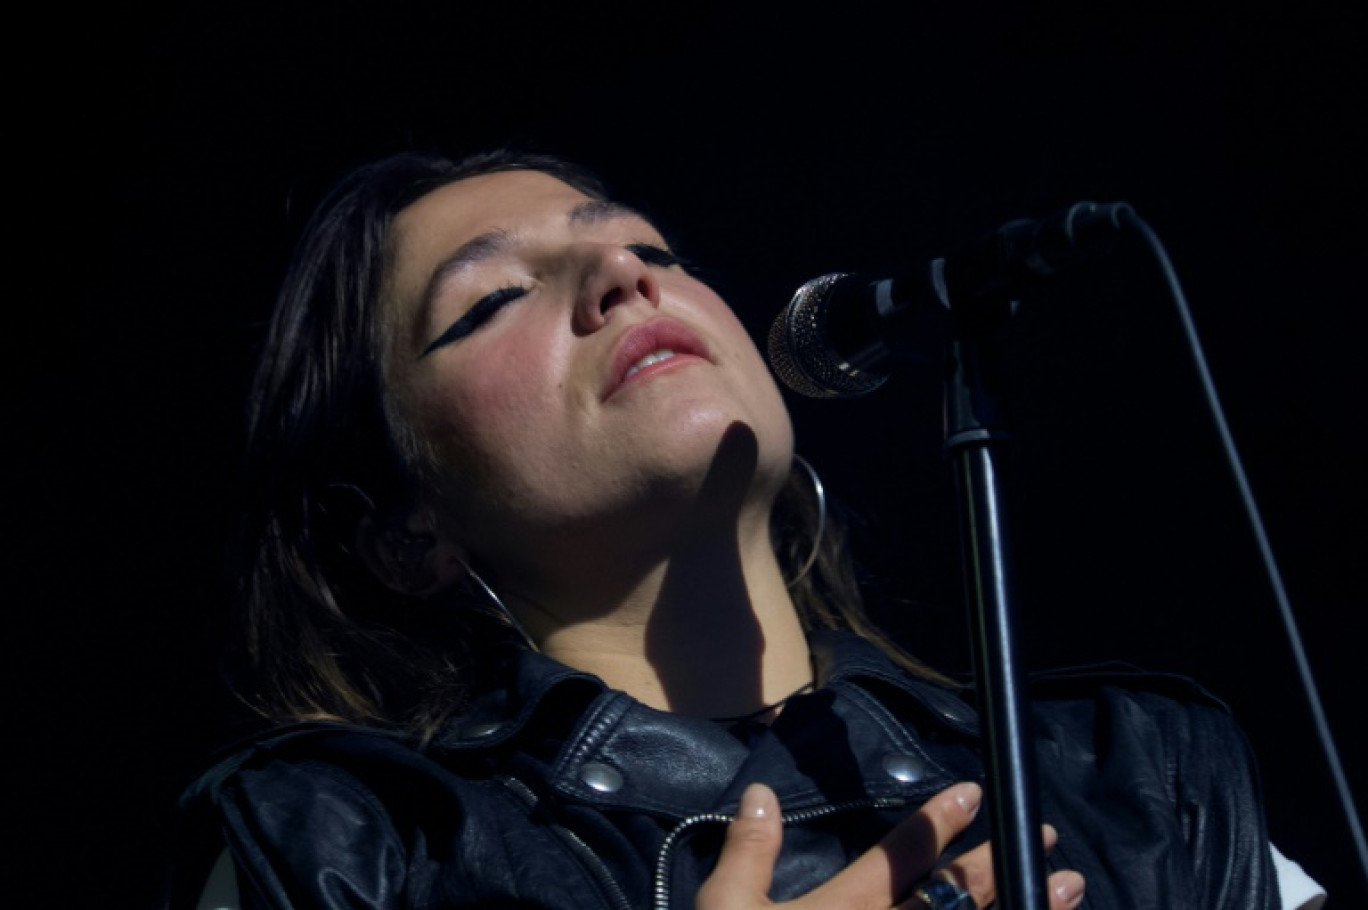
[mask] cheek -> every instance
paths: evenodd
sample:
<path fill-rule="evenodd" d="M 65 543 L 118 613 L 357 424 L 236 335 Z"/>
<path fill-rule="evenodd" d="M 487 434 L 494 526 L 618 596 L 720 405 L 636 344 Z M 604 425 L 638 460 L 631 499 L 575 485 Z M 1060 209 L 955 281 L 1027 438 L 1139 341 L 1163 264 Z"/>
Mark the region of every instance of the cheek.
<path fill-rule="evenodd" d="M 694 307 L 712 327 L 717 339 L 723 343 L 731 357 L 744 361 L 755 363 L 768 370 L 764 360 L 754 340 L 732 308 L 708 286 L 702 284 L 702 290 L 694 296 Z"/>
<path fill-rule="evenodd" d="M 776 381 L 765 358 L 754 339 L 732 309 L 717 295 L 711 293 L 700 300 L 700 309 L 706 313 L 725 349 L 726 356 L 735 363 L 752 379 L 748 388 L 766 403 L 767 407 L 781 412 L 786 421 L 787 413 Z"/>
<path fill-rule="evenodd" d="M 732 309 L 717 298 L 714 319 L 721 330 L 731 356 L 748 379 L 745 385 L 744 394 L 756 421 L 756 429 L 769 438 L 786 460 L 793 447 L 793 430 L 790 416 L 776 380 L 755 341 Z"/>
<path fill-rule="evenodd" d="M 558 423 L 562 381 L 557 352 L 528 338 L 509 337 L 490 340 L 433 375 L 414 396 L 417 423 L 445 468 L 463 472 L 475 470 L 483 475 L 509 462 L 514 453 L 543 450 Z"/>

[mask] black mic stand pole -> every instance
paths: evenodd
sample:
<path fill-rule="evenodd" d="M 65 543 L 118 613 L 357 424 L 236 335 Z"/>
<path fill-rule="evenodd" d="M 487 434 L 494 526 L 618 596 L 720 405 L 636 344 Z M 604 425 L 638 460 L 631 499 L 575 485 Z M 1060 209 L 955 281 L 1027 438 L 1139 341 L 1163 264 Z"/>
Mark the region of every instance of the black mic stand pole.
<path fill-rule="evenodd" d="M 1003 302 L 1000 312 L 987 319 L 956 320 L 945 385 L 946 452 L 956 476 L 964 576 L 971 615 L 972 654 L 987 755 L 987 801 L 993 834 L 993 864 L 997 895 L 995 906 L 1006 910 L 1045 910 L 1044 855 L 1023 670 L 1019 661 L 1013 609 L 1014 582 L 999 456 L 1009 437 L 1000 421 L 996 395 L 1002 370 L 1000 338 L 1012 304 Z"/>

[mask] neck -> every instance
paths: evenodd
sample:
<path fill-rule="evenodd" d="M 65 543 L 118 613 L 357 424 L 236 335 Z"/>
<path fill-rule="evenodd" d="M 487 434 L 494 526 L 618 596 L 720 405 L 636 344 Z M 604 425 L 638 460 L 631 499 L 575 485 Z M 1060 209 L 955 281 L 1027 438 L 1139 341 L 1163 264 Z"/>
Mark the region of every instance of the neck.
<path fill-rule="evenodd" d="M 574 608 L 551 611 L 523 602 L 517 607 L 544 653 L 568 665 L 590 672 L 653 708 L 700 717 L 728 717 L 750 713 L 784 698 L 813 679 L 807 641 L 770 544 L 767 511 L 762 522 L 729 525 L 728 532 L 677 542 L 666 558 L 637 573 L 634 583 L 623 586 L 619 571 L 610 604 L 581 602 Z"/>
<path fill-rule="evenodd" d="M 535 551 L 553 575 L 517 574 L 534 586 L 515 593 L 513 607 L 545 654 L 602 678 L 607 684 L 661 710 L 708 718 L 742 715 L 778 701 L 813 679 L 807 641 L 771 546 L 770 509 L 788 468 L 788 461 L 758 461 L 754 436 L 739 432 L 726 435 L 700 484 L 679 498 L 654 497 L 625 521 L 612 522 L 610 536 L 580 535 L 562 539 L 564 559 L 548 559 L 546 548 Z"/>

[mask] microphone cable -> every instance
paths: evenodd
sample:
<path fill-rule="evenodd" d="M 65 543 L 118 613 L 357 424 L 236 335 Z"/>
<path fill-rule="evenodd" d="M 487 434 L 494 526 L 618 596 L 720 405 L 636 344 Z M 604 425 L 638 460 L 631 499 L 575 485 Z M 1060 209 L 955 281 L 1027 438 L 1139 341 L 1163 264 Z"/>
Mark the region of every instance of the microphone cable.
<path fill-rule="evenodd" d="M 1238 496 L 1255 539 L 1260 561 L 1266 573 L 1293 656 L 1299 681 L 1310 708 L 1317 737 L 1346 817 L 1364 883 L 1368 885 L 1368 845 L 1332 735 L 1279 568 L 1215 387 L 1183 289 L 1165 248 L 1153 229 L 1128 206 L 1121 214 L 1122 222 L 1137 233 L 1158 264 L 1177 311 L 1187 349 L 1198 375 L 1202 393 L 1217 431 L 1224 456 L 1235 482 Z"/>

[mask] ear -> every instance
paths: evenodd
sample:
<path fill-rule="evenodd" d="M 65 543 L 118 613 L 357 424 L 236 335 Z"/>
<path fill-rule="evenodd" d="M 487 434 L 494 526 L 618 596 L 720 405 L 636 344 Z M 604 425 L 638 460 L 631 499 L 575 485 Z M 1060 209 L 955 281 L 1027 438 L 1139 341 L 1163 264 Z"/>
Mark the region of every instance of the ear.
<path fill-rule="evenodd" d="M 398 593 L 419 597 L 426 597 L 446 588 L 467 574 L 464 555 L 459 546 L 435 532 L 430 524 L 413 515 L 403 520 L 388 521 L 369 515 L 359 521 L 356 537 L 356 550 L 371 573 L 382 584 Z"/>

